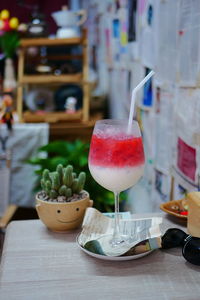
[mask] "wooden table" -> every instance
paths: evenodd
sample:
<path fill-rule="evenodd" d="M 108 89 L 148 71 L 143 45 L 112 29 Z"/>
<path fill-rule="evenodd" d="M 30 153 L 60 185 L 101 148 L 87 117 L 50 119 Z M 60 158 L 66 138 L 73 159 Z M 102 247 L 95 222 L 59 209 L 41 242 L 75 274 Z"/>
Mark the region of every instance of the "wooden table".
<path fill-rule="evenodd" d="M 75 241 L 78 230 L 64 234 L 54 233 L 46 229 L 44 225 L 38 220 L 31 220 L 27 221 L 15 221 L 9 224 L 6 234 L 2 258 L 0 280 L 1 284 L 0 295 L 0 299 L 5 300 L 33 300 L 42 299 L 54 300 L 67 299 L 71 300 L 84 299 L 105 299 L 115 299 L 166 300 L 170 299 L 179 300 L 194 300 L 200 299 L 200 267 L 188 263 L 182 256 L 180 248 L 165 250 L 157 250 L 145 257 L 136 260 L 116 262 L 100 260 L 87 255 L 78 248 Z M 185 228 L 184 223 L 175 223 L 163 214 L 164 220 L 163 232 L 169 227 L 176 227 Z"/>

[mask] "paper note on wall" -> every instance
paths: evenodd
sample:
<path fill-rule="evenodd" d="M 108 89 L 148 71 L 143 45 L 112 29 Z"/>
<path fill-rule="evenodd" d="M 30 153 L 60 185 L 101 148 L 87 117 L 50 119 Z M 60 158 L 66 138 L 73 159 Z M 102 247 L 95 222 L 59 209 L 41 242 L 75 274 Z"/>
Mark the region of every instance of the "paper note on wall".
<path fill-rule="evenodd" d="M 167 83 L 172 83 L 176 82 L 177 72 L 177 66 L 178 58 L 177 60 L 178 50 L 177 38 L 178 32 L 178 7 L 179 1 L 165 1 L 159 0 L 159 4 L 157 18 L 156 30 L 155 37 L 156 59 L 156 74 L 155 78 L 159 81 L 159 83 L 163 85 Z"/>
<path fill-rule="evenodd" d="M 181 0 L 179 8 L 180 9 L 179 14 L 180 18 L 179 23 L 178 34 L 179 52 L 178 59 L 179 57 L 178 70 L 179 84 L 182 86 L 191 86 L 195 87 L 200 84 L 200 63 L 199 65 L 200 57 L 200 46 L 199 42 L 200 36 L 200 17 L 199 19 L 200 11 L 200 0 Z"/>
<path fill-rule="evenodd" d="M 155 115 L 156 120 L 155 133 L 156 138 L 155 139 L 155 148 L 156 146 L 155 155 L 155 165 L 157 169 L 161 171 L 165 174 L 169 174 L 172 162 L 172 154 L 173 156 L 172 150 L 174 131 L 174 105 L 175 99 L 174 90 L 172 86 L 167 89 L 160 88 L 159 94 L 157 89 L 157 97 L 155 109 L 156 117 Z"/>
<path fill-rule="evenodd" d="M 156 169 L 154 171 L 154 183 L 152 188 L 151 199 L 154 213 L 155 212 L 160 210 L 160 204 L 164 203 L 170 200 L 171 184 L 171 176 L 169 175 L 164 174 L 160 171 Z"/>
<path fill-rule="evenodd" d="M 180 171 L 187 177 L 193 181 L 195 181 L 196 167 L 197 169 L 196 158 L 196 149 L 193 147 L 187 144 L 179 137 L 178 139 L 178 143 L 177 148 L 178 146 L 177 159 L 177 165 Z"/>
<path fill-rule="evenodd" d="M 175 172 L 174 174 L 178 181 L 182 180 L 182 185 L 187 188 L 198 186 L 198 179 L 200 172 L 200 153 L 199 147 L 195 142 L 194 136 L 200 131 L 200 121 L 199 117 L 200 113 L 200 89 L 184 88 L 179 88 L 177 91 L 177 99 L 175 107 L 175 130 L 174 132 L 175 136 L 174 145 L 175 145 L 174 152 L 174 161 L 173 163 Z"/>

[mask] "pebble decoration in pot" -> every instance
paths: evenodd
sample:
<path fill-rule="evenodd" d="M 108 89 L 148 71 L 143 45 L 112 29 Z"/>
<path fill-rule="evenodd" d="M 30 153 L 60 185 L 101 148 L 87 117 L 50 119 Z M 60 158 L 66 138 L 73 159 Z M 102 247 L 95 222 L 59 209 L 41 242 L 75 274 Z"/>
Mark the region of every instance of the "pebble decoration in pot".
<path fill-rule="evenodd" d="M 65 232 L 72 229 L 78 228 L 82 223 L 86 208 L 93 206 L 93 201 L 89 199 L 89 195 L 87 191 L 83 190 L 85 182 L 86 176 L 84 172 L 82 172 L 77 176 L 75 172 L 73 172 L 73 167 L 70 165 L 64 168 L 60 163 L 57 167 L 55 172 L 51 172 L 47 169 L 44 170 L 41 182 L 42 191 L 38 192 L 36 196 L 36 208 L 38 215 L 41 220 L 47 227 L 53 231 L 60 232 Z"/>

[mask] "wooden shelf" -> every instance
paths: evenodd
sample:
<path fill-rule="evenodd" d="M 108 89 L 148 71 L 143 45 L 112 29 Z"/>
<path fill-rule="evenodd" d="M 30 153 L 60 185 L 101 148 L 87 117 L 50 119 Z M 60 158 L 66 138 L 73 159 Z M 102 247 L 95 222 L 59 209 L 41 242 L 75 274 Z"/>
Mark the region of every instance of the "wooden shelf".
<path fill-rule="evenodd" d="M 97 113 L 93 115 L 92 114 L 90 120 L 88 121 L 82 122 L 84 121 L 76 122 L 66 122 L 50 123 L 50 141 L 57 140 L 70 140 L 72 141 L 76 139 L 80 139 L 89 142 L 91 139 L 92 134 L 94 126 L 96 121 L 103 118 L 103 114 L 101 113 Z"/>
<path fill-rule="evenodd" d="M 20 46 L 26 48 L 24 47 L 41 46 L 49 46 L 66 45 L 77 45 L 82 43 L 83 41 L 83 39 L 79 37 L 75 37 L 73 38 L 51 38 L 36 38 L 32 39 L 26 38 L 28 39 L 21 39 L 20 44 Z"/>
<path fill-rule="evenodd" d="M 17 111 L 20 121 L 31 122 L 54 122 L 73 119 L 74 120 L 89 121 L 90 90 L 90 85 L 88 81 L 88 50 L 87 31 L 83 29 L 81 37 L 62 39 L 41 38 L 23 39 L 20 42 L 20 47 L 18 63 L 18 75 L 17 98 Z M 68 117 L 66 118 L 67 114 L 62 115 L 62 112 L 59 116 L 56 112 L 51 114 L 45 114 L 45 117 L 33 114 L 30 111 L 28 115 L 23 110 L 23 101 L 24 87 L 33 84 L 38 85 L 42 85 L 48 84 L 49 86 L 53 84 L 66 84 L 69 83 L 75 83 L 81 85 L 83 90 L 83 104 L 82 111 Z M 31 59 L 27 57 L 27 47 L 52 46 L 59 46 L 65 45 L 68 45 L 72 47 L 76 45 L 80 45 L 82 53 L 79 56 L 79 60 L 81 57 L 82 63 L 82 72 L 75 74 L 56 75 L 52 74 L 39 75 L 29 75 L 25 73 L 25 69 L 26 59 Z M 62 60 L 57 52 L 58 60 Z M 62 58 L 66 54 L 62 54 Z"/>
<path fill-rule="evenodd" d="M 82 81 L 82 73 L 76 73 L 78 74 L 60 75 L 25 75 L 19 80 L 19 84 L 34 84 L 53 83 L 81 83 Z"/>
<path fill-rule="evenodd" d="M 54 123 L 60 122 L 75 121 L 81 121 L 82 115 L 82 110 L 80 110 L 72 114 L 67 113 L 63 112 L 48 112 L 40 114 L 39 113 L 35 113 L 28 111 L 24 112 L 23 117 L 25 122 L 30 123 L 37 123 L 41 122 Z"/>

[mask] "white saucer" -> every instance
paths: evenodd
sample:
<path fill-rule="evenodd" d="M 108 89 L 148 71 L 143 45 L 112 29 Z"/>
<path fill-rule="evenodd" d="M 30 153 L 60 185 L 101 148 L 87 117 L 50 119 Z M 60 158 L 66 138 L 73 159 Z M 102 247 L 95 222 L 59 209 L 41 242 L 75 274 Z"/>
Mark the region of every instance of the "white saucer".
<path fill-rule="evenodd" d="M 113 261 L 124 261 L 129 260 L 138 259 L 150 254 L 150 253 L 154 251 L 155 250 L 150 250 L 144 253 L 139 254 L 130 256 L 107 256 L 94 253 L 87 250 L 81 246 L 79 242 L 79 238 L 80 234 L 79 234 L 76 239 L 76 241 L 80 249 L 87 254 L 93 257 L 104 260 Z"/>

